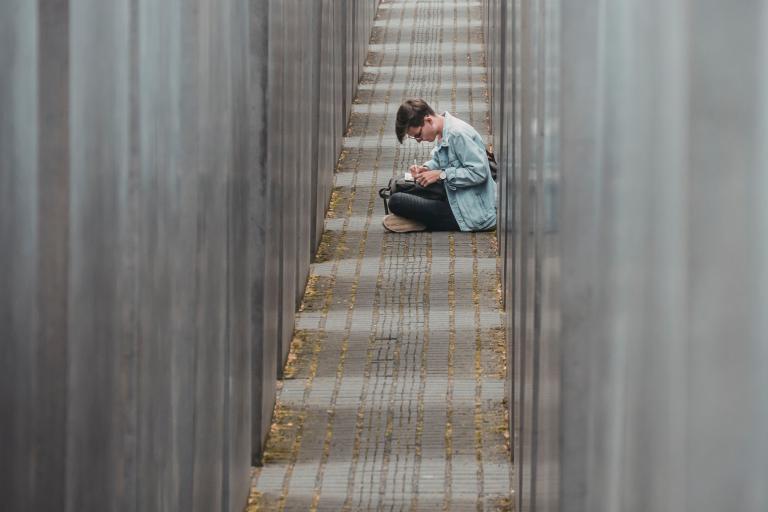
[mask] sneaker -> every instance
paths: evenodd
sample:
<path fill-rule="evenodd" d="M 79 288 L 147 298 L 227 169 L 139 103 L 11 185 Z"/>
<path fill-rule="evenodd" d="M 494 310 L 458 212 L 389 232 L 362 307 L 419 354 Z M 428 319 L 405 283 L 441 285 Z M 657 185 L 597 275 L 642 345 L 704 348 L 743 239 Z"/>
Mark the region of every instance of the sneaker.
<path fill-rule="evenodd" d="M 382 223 L 385 229 L 391 232 L 400 233 L 417 232 L 426 230 L 426 226 L 416 221 L 393 214 L 388 214 L 383 218 Z"/>

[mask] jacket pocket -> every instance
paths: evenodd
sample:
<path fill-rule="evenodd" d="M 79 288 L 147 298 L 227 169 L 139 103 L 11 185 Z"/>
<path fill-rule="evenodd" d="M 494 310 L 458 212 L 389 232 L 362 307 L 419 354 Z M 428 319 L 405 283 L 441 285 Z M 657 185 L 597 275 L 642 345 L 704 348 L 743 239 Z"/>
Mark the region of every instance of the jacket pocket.
<path fill-rule="evenodd" d="M 486 191 L 484 187 L 475 187 L 480 190 L 473 190 L 477 204 L 482 209 L 484 213 L 491 208 L 490 206 Z M 495 197 L 494 200 L 495 203 Z"/>

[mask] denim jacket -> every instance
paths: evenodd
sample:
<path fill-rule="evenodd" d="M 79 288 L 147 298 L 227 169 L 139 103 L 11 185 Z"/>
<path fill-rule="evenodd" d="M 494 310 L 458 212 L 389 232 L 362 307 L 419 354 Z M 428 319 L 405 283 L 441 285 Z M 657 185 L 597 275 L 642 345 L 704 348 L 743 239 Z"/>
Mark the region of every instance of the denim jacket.
<path fill-rule="evenodd" d="M 496 223 L 496 184 L 492 178 L 482 137 L 471 125 L 445 112 L 442 138 L 432 151 L 431 159 L 423 164 L 433 170 L 442 169 L 446 174 L 445 185 L 448 201 L 461 231 L 477 231 L 493 228 Z"/>

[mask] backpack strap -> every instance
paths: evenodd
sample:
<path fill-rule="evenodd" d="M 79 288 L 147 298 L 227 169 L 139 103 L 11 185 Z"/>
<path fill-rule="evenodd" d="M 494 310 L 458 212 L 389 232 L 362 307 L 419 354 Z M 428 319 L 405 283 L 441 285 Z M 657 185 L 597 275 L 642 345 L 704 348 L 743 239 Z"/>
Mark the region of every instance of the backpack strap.
<path fill-rule="evenodd" d="M 384 205 L 385 214 L 389 214 L 388 204 L 388 200 L 391 194 L 391 192 L 389 186 L 388 187 L 384 187 L 380 189 L 379 190 L 379 196 L 382 198 Z"/>

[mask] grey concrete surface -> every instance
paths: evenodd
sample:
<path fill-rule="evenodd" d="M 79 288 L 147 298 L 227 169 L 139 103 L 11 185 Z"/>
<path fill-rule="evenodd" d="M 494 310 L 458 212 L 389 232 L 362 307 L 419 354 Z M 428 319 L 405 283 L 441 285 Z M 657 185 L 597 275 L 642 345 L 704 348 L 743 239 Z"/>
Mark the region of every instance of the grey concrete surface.
<path fill-rule="evenodd" d="M 410 141 L 398 145 L 394 132 L 394 114 L 404 97 L 422 96 L 436 106 L 456 113 L 487 135 L 487 104 L 482 56 L 481 8 L 472 2 L 414 2 L 397 0 L 383 3 L 376 19 L 366 65 L 339 158 L 332 199 L 323 234 L 295 324 L 294 340 L 278 394 L 263 467 L 255 468 L 249 510 L 511 510 L 512 467 L 507 447 L 504 390 L 504 323 L 499 301 L 495 233 L 430 233 L 398 235 L 385 232 L 381 224 L 383 206 L 377 192 L 393 175 L 398 175 L 416 158 L 426 158 L 429 148 Z"/>
<path fill-rule="evenodd" d="M 241 510 L 247 497 L 250 464 L 259 459 L 273 409 L 277 369 L 282 366 L 296 311 L 331 190 L 331 181 L 349 106 L 342 106 L 343 90 L 352 95 L 363 58 L 359 42 L 368 39 L 377 1 L 312 3 L 261 0 L 170 2 L 131 1 L 113 4 L 89 0 L 11 1 L 0 4 L 0 240 L 0 333 L 1 347 L 0 492 L 3 510 Z"/>
<path fill-rule="evenodd" d="M 377 0 L 321 0 L 316 2 L 268 0 L 267 4 L 269 41 L 267 68 L 270 79 L 267 85 L 270 99 L 267 116 L 269 159 L 268 166 L 281 185 L 271 208 L 278 213 L 268 225 L 276 228 L 280 248 L 277 273 L 281 278 L 276 290 L 279 305 L 276 360 L 279 375 L 286 361 L 293 330 L 294 314 L 305 287 L 311 256 L 317 247 L 322 231 L 322 222 L 331 194 L 332 178 L 341 145 L 341 138 L 350 113 L 350 103 L 359 79 L 360 67 L 365 57 L 364 49 L 370 35 Z"/>
<path fill-rule="evenodd" d="M 760 511 L 768 509 L 765 431 L 768 426 L 767 370 L 766 291 L 766 159 L 766 2 L 750 1 L 734 5 L 709 1 L 638 2 L 577 2 L 488 0 L 487 7 L 492 125 L 503 166 L 500 239 L 510 337 L 513 456 L 518 469 L 517 508 L 522 511 Z"/>
<path fill-rule="evenodd" d="M 484 4 L 488 14 L 489 82 L 494 146 L 500 166 L 499 227 L 499 248 L 502 262 L 502 278 L 509 335 L 507 348 L 510 360 L 507 389 L 510 404 L 510 427 L 513 433 L 512 454 L 516 467 L 516 509 L 521 510 L 558 510 L 563 504 L 560 500 L 560 463 L 569 455 L 561 453 L 560 438 L 568 422 L 561 415 L 561 311 L 560 307 L 561 263 L 560 206 L 563 176 L 560 164 L 560 30 L 560 4 L 554 1 L 518 2 L 489 0 Z"/>

